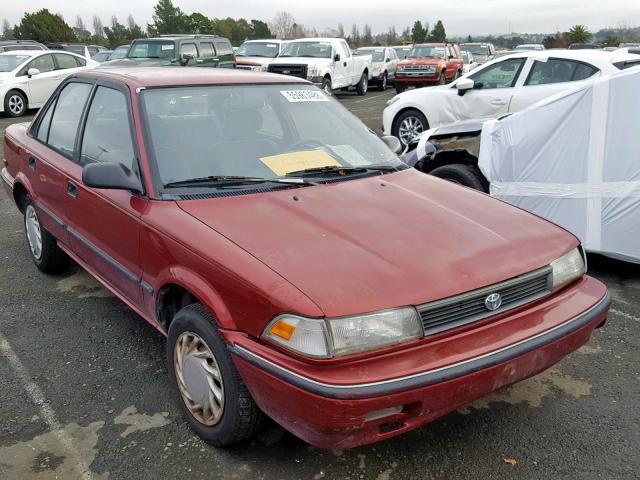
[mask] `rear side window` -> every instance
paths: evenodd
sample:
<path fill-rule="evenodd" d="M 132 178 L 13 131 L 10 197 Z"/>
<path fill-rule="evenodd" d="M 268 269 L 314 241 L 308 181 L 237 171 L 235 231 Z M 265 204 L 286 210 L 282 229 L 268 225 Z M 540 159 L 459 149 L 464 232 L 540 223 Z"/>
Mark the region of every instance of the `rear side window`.
<path fill-rule="evenodd" d="M 76 137 L 81 116 L 92 86 L 85 83 L 69 83 L 62 90 L 59 95 L 51 121 L 47 143 L 53 148 L 68 156 L 73 156 Z"/>
<path fill-rule="evenodd" d="M 101 86 L 97 88 L 88 113 L 83 137 L 80 160 L 83 164 L 87 163 L 102 162 L 120 163 L 131 169 L 134 161 L 134 152 L 129 119 L 127 99 L 123 93 L 117 90 Z"/>
<path fill-rule="evenodd" d="M 75 60 L 77 64 L 77 66 L 81 67 L 86 66 L 86 59 L 78 57 L 73 57 Z"/>
<path fill-rule="evenodd" d="M 226 55 L 233 54 L 233 51 L 231 45 L 228 41 L 215 41 L 214 44 L 218 55 Z"/>
<path fill-rule="evenodd" d="M 203 42 L 205 43 L 200 43 L 200 49 L 201 57 L 213 57 L 214 53 L 213 44 L 209 42 Z"/>
<path fill-rule="evenodd" d="M 585 63 L 575 61 L 566 59 L 555 59 L 551 58 L 544 62 L 536 60 L 524 85 L 540 85 L 560 83 L 583 80 L 590 77 L 599 71 L 597 68 Z"/>
<path fill-rule="evenodd" d="M 57 65 L 57 69 L 77 68 L 78 64 L 75 57 L 62 53 L 56 53 L 54 55 Z"/>
<path fill-rule="evenodd" d="M 190 54 L 197 58 L 198 54 L 197 46 L 193 43 L 185 43 L 181 45 L 180 50 L 180 54 Z"/>

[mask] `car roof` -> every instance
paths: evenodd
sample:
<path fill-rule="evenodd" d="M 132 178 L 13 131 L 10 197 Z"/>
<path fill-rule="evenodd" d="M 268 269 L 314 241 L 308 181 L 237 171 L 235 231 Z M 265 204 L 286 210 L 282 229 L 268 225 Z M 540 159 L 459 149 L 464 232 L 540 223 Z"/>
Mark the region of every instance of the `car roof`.
<path fill-rule="evenodd" d="M 164 66 L 162 67 L 115 67 L 107 69 L 92 69 L 78 73 L 73 77 L 86 78 L 96 78 L 122 82 L 134 88 L 154 87 L 177 86 L 243 84 L 290 84 L 294 83 L 305 84 L 311 84 L 307 80 L 295 77 L 268 73 L 262 73 L 243 70 L 193 67 Z"/>
<path fill-rule="evenodd" d="M 52 53 L 48 50 L 12 50 L 10 51 L 4 52 L 0 52 L 0 55 L 15 55 L 34 56 L 45 53 Z"/>
<path fill-rule="evenodd" d="M 289 42 L 289 40 L 275 39 L 252 39 L 250 40 L 246 40 L 242 43 L 250 43 L 261 42 L 278 43 L 282 43 Z"/>
<path fill-rule="evenodd" d="M 547 50 L 515 51 L 511 54 L 500 57 L 500 60 L 511 57 L 529 57 L 543 59 L 550 57 L 571 59 L 579 61 L 585 61 L 593 63 L 612 63 L 614 60 L 635 59 L 639 56 L 632 54 L 623 54 L 619 52 L 614 52 L 599 50 L 588 49 L 580 50 L 575 50 L 560 49 L 556 50 Z"/>
<path fill-rule="evenodd" d="M 441 42 L 424 42 L 426 43 L 422 43 L 414 44 L 415 47 L 434 46 L 443 46 L 447 45 L 447 43 Z"/>

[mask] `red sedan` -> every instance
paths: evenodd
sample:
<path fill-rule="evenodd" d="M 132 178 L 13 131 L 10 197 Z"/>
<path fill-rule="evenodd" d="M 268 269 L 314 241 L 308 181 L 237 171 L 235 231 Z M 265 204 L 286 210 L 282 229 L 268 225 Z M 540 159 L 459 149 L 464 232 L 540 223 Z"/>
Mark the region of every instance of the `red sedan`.
<path fill-rule="evenodd" d="M 404 166 L 394 153 L 398 141 L 378 138 L 335 100 L 304 80 L 269 74 L 189 68 L 87 71 L 65 79 L 31 124 L 15 124 L 6 130 L 2 180 L 24 216 L 27 244 L 37 268 L 53 272 L 70 257 L 167 337 L 167 362 L 185 418 L 202 438 L 218 446 L 241 441 L 252 435 L 263 411 L 295 435 L 318 447 L 347 448 L 394 436 L 435 419 L 490 392 L 543 371 L 588 341 L 593 329 L 605 323 L 610 299 L 603 284 L 585 275 L 585 256 L 576 238 L 555 225 L 475 191 L 459 187 Z"/>

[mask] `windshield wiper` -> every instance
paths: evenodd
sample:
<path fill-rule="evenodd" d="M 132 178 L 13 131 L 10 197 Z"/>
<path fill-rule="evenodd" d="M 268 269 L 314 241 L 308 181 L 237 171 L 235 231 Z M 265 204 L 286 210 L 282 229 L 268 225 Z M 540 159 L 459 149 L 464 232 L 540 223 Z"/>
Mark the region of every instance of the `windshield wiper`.
<path fill-rule="evenodd" d="M 365 167 L 352 167 L 338 166 L 330 165 L 332 166 L 314 167 L 287 173 L 286 176 L 301 176 L 336 175 L 348 175 L 356 173 L 377 172 L 384 172 L 397 171 L 401 169 L 401 166 L 379 165 L 373 165 Z"/>
<path fill-rule="evenodd" d="M 194 187 L 200 187 L 207 184 L 218 185 L 224 184 L 227 185 L 234 184 L 238 185 L 246 183 L 277 183 L 293 185 L 314 185 L 314 183 L 298 178 L 265 178 L 257 177 L 235 176 L 213 176 L 199 177 L 171 182 L 163 185 L 163 188 Z"/>

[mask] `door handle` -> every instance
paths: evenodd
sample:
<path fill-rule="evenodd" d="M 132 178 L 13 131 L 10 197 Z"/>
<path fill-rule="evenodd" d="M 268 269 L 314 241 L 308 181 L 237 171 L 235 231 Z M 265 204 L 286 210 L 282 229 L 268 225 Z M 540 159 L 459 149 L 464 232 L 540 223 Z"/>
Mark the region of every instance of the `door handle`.
<path fill-rule="evenodd" d="M 36 160 L 34 157 L 30 156 L 28 158 L 28 166 L 31 170 L 35 170 L 36 164 Z"/>
<path fill-rule="evenodd" d="M 345 66 L 347 66 L 347 62 L 345 61 L 343 64 L 343 66 L 347 67 Z"/>
<path fill-rule="evenodd" d="M 218 62 L 219 60 L 220 59 L 216 57 L 216 58 L 211 59 L 215 62 Z"/>
<path fill-rule="evenodd" d="M 507 102 L 503 100 L 499 99 L 495 99 L 490 102 L 490 104 L 496 106 L 502 106 L 507 104 Z"/>
<path fill-rule="evenodd" d="M 203 59 L 196 59 L 196 63 L 203 63 Z"/>
<path fill-rule="evenodd" d="M 69 196 L 73 198 L 77 198 L 78 194 L 78 188 L 76 184 L 70 181 L 68 181 L 67 186 L 67 193 Z"/>

